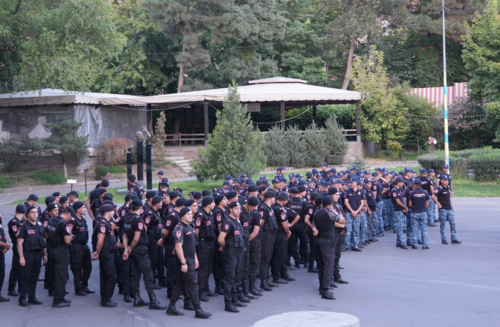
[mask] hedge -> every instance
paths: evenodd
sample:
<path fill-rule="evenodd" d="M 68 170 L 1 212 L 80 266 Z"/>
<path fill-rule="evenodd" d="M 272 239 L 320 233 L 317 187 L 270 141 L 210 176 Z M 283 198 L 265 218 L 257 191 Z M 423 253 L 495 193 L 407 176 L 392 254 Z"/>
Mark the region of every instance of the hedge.
<path fill-rule="evenodd" d="M 491 147 L 483 147 L 485 148 L 456 151 L 451 151 L 449 160 L 453 177 L 469 178 L 469 170 L 472 170 L 474 175 L 474 179 L 478 181 L 494 181 L 499 179 L 500 167 L 500 149 L 494 149 Z M 436 152 L 418 157 L 417 159 L 420 165 L 427 169 L 433 169 L 437 171 L 442 171 L 442 168 L 445 162 L 444 155 L 444 151 L 436 151 Z"/>

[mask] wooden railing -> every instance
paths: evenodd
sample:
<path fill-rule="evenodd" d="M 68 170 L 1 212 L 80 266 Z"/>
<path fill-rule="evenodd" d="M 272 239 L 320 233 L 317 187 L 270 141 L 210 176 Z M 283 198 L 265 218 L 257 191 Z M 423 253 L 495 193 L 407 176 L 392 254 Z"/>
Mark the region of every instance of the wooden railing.
<path fill-rule="evenodd" d="M 191 142 L 191 144 L 193 144 L 197 141 L 205 141 L 205 134 L 203 133 L 191 134 L 190 132 L 189 134 L 185 133 L 180 133 L 176 134 L 166 134 L 167 140 L 166 142 L 171 143 L 178 144 L 180 147 L 182 144 L 182 142 Z"/>

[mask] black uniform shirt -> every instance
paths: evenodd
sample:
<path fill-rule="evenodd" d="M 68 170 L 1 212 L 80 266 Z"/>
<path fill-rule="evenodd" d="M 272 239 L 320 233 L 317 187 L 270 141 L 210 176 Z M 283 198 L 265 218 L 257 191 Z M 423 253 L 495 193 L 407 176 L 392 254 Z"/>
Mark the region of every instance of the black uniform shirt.
<path fill-rule="evenodd" d="M 426 191 L 421 188 L 416 188 L 415 190 L 410 193 L 408 200 L 413 202 L 412 203 L 412 208 L 411 206 L 412 213 L 421 213 L 426 212 L 427 208 L 426 207 L 426 203 L 429 199 L 429 195 Z"/>
<path fill-rule="evenodd" d="M 214 218 L 211 212 L 207 214 L 202 207 L 196 215 L 195 220 L 195 227 L 199 232 L 199 238 L 202 239 L 209 238 L 210 242 L 215 236 L 215 230 L 216 226 L 214 222 Z"/>
<path fill-rule="evenodd" d="M 17 246 L 17 238 L 20 232 L 21 227 L 22 223 L 17 217 L 15 217 L 9 221 L 8 226 L 8 231 L 11 242 L 12 242 L 13 250 L 15 250 Z"/>
<path fill-rule="evenodd" d="M 74 236 L 74 242 L 82 244 L 87 244 L 88 240 L 88 228 L 85 216 L 82 216 L 82 218 L 72 217 L 71 219 L 71 223 L 73 227 L 72 232 Z"/>
<path fill-rule="evenodd" d="M 314 222 L 316 227 L 318 231 L 317 239 L 328 239 L 333 240 L 335 237 L 335 228 L 334 223 L 331 219 L 326 209 L 322 208 L 317 211 L 314 215 Z"/>
<path fill-rule="evenodd" d="M 185 258 L 194 260 L 195 258 L 197 239 L 197 235 L 193 227 L 188 224 L 184 224 L 181 220 L 175 227 L 173 232 L 175 240 L 175 243 L 182 243 L 182 246 Z"/>
<path fill-rule="evenodd" d="M 279 232 L 284 232 L 284 227 L 283 229 L 282 223 L 284 223 L 288 221 L 287 216 L 287 209 L 279 204 L 277 203 L 275 203 L 272 207 L 273 212 L 274 210 L 274 215 L 276 218 Z"/>
<path fill-rule="evenodd" d="M 127 235 L 129 245 L 131 244 L 134 238 L 137 231 L 140 232 L 140 237 L 138 245 L 147 245 L 148 241 L 148 237 L 146 231 L 145 225 L 143 219 L 139 215 L 131 213 L 127 215 L 123 220 L 123 233 Z"/>
<path fill-rule="evenodd" d="M 402 192 L 397 188 L 395 186 L 391 191 L 391 200 L 395 211 L 402 211 L 405 209 L 398 204 L 397 205 L 396 199 L 399 199 L 402 204 L 404 204 L 404 200 Z"/>
<path fill-rule="evenodd" d="M 24 239 L 23 248 L 24 251 L 37 251 L 41 250 L 46 247 L 44 236 L 44 230 L 42 225 L 38 220 L 34 225 L 27 220 L 21 225 L 20 231 L 17 237 L 19 239 Z"/>
<path fill-rule="evenodd" d="M 164 247 L 167 249 L 171 249 L 176 246 L 175 245 L 175 237 L 173 231 L 180 222 L 180 219 L 179 214 L 177 211 L 173 210 L 173 211 L 169 213 L 165 219 L 164 226 L 163 224 L 163 229 L 166 229 L 169 233 L 166 239 L 165 238 Z"/>
<path fill-rule="evenodd" d="M 376 207 L 376 200 L 374 195 L 372 191 L 365 188 L 363 191 L 365 191 L 364 192 L 368 207 L 369 207 L 370 211 L 374 212 L 377 208 Z"/>
<path fill-rule="evenodd" d="M 225 249 L 239 248 L 243 248 L 245 243 L 243 236 L 243 229 L 239 219 L 225 218 L 221 226 L 221 232 L 227 233 L 225 240 Z"/>
<path fill-rule="evenodd" d="M 452 210 L 451 201 L 451 197 L 450 199 L 451 193 L 451 189 L 448 187 L 445 187 L 441 186 L 435 190 L 435 194 L 439 203 L 442 205 L 442 209 L 448 210 Z"/>
<path fill-rule="evenodd" d="M 350 190 L 347 190 L 345 198 L 347 199 L 350 206 L 353 211 L 357 211 L 360 206 L 361 206 L 361 202 L 364 198 L 363 192 L 360 190 L 355 191 L 352 189 L 348 189 Z"/>
<path fill-rule="evenodd" d="M 0 218 L 0 242 L 2 242 L 6 243 L 5 230 L 4 230 L 1 217 Z M 0 247 L 0 253 L 1 251 L 2 249 L 3 251 L 3 247 Z"/>

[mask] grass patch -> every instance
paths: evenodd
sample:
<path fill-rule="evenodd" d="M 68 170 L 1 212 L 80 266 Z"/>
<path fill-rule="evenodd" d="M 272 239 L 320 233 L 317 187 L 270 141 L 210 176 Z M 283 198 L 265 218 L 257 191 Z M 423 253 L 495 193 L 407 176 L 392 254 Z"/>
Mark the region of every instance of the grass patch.
<path fill-rule="evenodd" d="M 119 173 L 126 173 L 127 171 L 128 170 L 124 167 L 119 165 L 116 165 L 108 167 L 108 173 L 118 174 Z"/>
<path fill-rule="evenodd" d="M 0 179 L 0 188 L 8 188 L 16 186 L 18 182 L 16 178 L 15 177 L 7 176 L 1 176 Z"/>
<path fill-rule="evenodd" d="M 63 173 L 59 171 L 50 172 L 44 171 L 39 171 L 28 175 L 28 177 L 33 179 L 34 180 L 36 185 L 53 185 L 62 184 L 66 182 L 66 180 Z"/>
<path fill-rule="evenodd" d="M 378 159 L 388 161 L 398 161 L 400 160 L 399 153 L 392 153 L 392 151 L 391 151 L 383 150 L 385 151 L 381 151 L 377 154 L 375 154 L 369 157 L 370 158 Z M 411 151 L 403 151 L 402 156 L 402 160 L 409 161 L 416 161 L 418 156 L 417 152 Z M 422 151 L 421 150 L 421 155 L 426 154 L 426 152 Z"/>
<path fill-rule="evenodd" d="M 454 195 L 458 197 L 500 197 L 500 182 L 477 182 L 471 179 L 453 179 L 452 183 L 453 185 Z"/>

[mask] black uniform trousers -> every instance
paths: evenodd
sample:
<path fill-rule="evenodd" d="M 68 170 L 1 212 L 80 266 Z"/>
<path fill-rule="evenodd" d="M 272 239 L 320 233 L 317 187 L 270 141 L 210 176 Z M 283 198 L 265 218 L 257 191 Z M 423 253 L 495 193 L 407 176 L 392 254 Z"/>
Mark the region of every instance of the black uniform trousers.
<path fill-rule="evenodd" d="M 223 253 L 219 251 L 220 246 L 218 242 L 218 237 L 216 237 L 214 241 L 214 251 L 213 270 L 214 282 L 215 280 L 216 287 L 222 287 L 222 281 L 224 277 L 224 260 Z"/>
<path fill-rule="evenodd" d="M 15 290 L 17 284 L 19 288 L 21 267 L 19 263 L 19 256 L 17 248 L 17 246 L 13 246 L 12 249 L 13 252 L 11 269 L 10 271 L 9 278 L 8 291 L 11 292 Z"/>
<path fill-rule="evenodd" d="M 180 263 L 177 257 L 174 253 L 174 247 L 170 246 L 171 247 L 164 247 L 165 253 L 166 276 L 167 292 L 167 298 L 171 298 L 172 293 L 177 280 L 180 269 Z"/>
<path fill-rule="evenodd" d="M 261 280 L 269 280 L 269 267 L 272 257 L 273 257 L 274 245 L 276 237 L 276 232 L 264 231 L 262 235 L 261 244 L 261 254 L 260 267 L 259 272 L 260 270 L 260 276 Z"/>
<path fill-rule="evenodd" d="M 338 228 L 335 228 L 335 233 L 336 237 L 335 242 L 336 240 L 335 253 L 334 266 L 333 277 L 335 281 L 340 279 L 341 277 L 339 265 L 340 260 L 342 251 L 343 237 L 341 234 L 342 229 Z"/>
<path fill-rule="evenodd" d="M 54 269 L 54 259 L 52 255 L 52 248 L 48 243 L 47 245 L 47 251 L 48 257 L 47 262 L 45 267 L 45 271 L 44 288 L 49 290 L 49 292 L 53 292 L 54 288 L 54 280 L 55 276 Z"/>
<path fill-rule="evenodd" d="M 287 276 L 286 268 L 284 259 L 286 243 L 286 235 L 282 232 L 277 232 L 276 235 L 273 252 L 272 256 L 271 269 L 273 279 L 278 279 L 283 278 Z"/>
<path fill-rule="evenodd" d="M 335 254 L 335 250 L 336 240 L 324 239 L 316 239 L 316 246 L 317 251 L 316 255 L 317 257 L 318 271 L 318 276 L 321 289 L 325 291 L 329 291 L 329 286 L 332 280 L 333 274 Z"/>
<path fill-rule="evenodd" d="M 249 270 L 250 264 L 249 259 L 250 261 L 249 252 L 249 243 L 247 238 L 244 238 L 245 246 L 242 251 L 241 258 L 239 262 L 239 266 L 237 270 L 237 274 L 238 273 L 236 277 L 237 281 L 238 291 L 242 290 L 244 284 L 248 284 L 249 280 Z"/>
<path fill-rule="evenodd" d="M 133 250 L 129 256 L 130 266 L 130 278 L 131 294 L 134 295 L 139 293 L 139 290 L 141 274 L 143 275 L 145 287 L 148 294 L 150 296 L 154 295 L 154 274 L 150 262 L 148 255 L 148 248 L 144 245 L 137 245 Z"/>
<path fill-rule="evenodd" d="M 114 252 L 114 262 L 116 270 L 117 280 L 118 285 L 120 293 L 126 295 L 130 295 L 131 285 L 131 275 L 130 260 L 123 260 L 124 249 L 117 248 Z"/>
<path fill-rule="evenodd" d="M 299 265 L 301 259 L 305 261 L 309 259 L 309 255 L 308 246 L 309 241 L 308 236 L 306 232 L 306 228 L 304 223 L 299 222 L 291 228 L 291 237 L 289 238 L 291 254 L 295 262 L 295 265 Z M 300 241 L 300 258 L 299 254 L 298 241 Z"/>
<path fill-rule="evenodd" d="M 43 254 L 43 250 L 29 251 L 24 250 L 23 252 L 26 263 L 24 267 L 20 266 L 19 293 L 19 300 L 25 300 L 27 296 L 30 301 L 36 298 L 36 286 L 38 278 L 40 273 Z"/>
<path fill-rule="evenodd" d="M 90 277 L 92 269 L 92 262 L 90 250 L 87 244 L 80 244 L 82 243 L 73 242 L 70 250 L 70 254 L 71 268 L 73 273 L 74 279 L 74 286 L 75 292 L 83 289 L 88 287 L 88 281 Z"/>
<path fill-rule="evenodd" d="M 197 275 L 195 269 L 195 262 L 194 258 L 185 258 L 188 268 L 188 272 L 184 273 L 180 270 L 181 265 L 177 257 L 177 262 L 176 266 L 178 267 L 177 273 L 178 271 L 177 279 L 170 300 L 174 302 L 178 301 L 183 292 L 185 295 L 184 303 L 191 301 L 195 308 L 199 308 L 200 304 L 198 290 Z"/>
<path fill-rule="evenodd" d="M 313 234 L 313 233 L 312 229 L 307 228 L 307 233 L 309 240 L 309 268 L 314 268 L 314 262 L 316 258 L 316 238 Z"/>
<path fill-rule="evenodd" d="M 151 267 L 153 272 L 156 272 L 158 264 L 158 250 L 159 246 L 157 244 L 157 240 L 155 240 L 154 235 L 155 235 L 155 231 L 151 231 L 153 232 L 148 233 L 148 247 L 147 245 L 149 257 L 151 263 Z"/>
<path fill-rule="evenodd" d="M 62 302 L 65 296 L 65 288 L 68 278 L 69 273 L 68 272 L 69 258 L 69 254 L 67 246 L 62 246 L 52 247 L 51 253 L 54 271 L 54 277 L 53 284 L 54 296 L 53 303 L 58 304 Z"/>
<path fill-rule="evenodd" d="M 0 293 L 2 288 L 2 287 L 5 277 L 5 257 L 4 253 L 0 252 Z"/>
<path fill-rule="evenodd" d="M 261 259 L 261 239 L 258 237 L 256 238 L 250 242 L 249 249 L 249 272 L 248 277 L 250 285 L 254 285 L 256 281 L 259 268 L 259 266 Z"/>
<path fill-rule="evenodd" d="M 166 270 L 165 255 L 163 246 L 158 246 L 158 254 L 157 258 L 158 262 L 157 267 L 157 275 L 159 283 L 160 284 L 164 286 L 166 283 Z"/>
<path fill-rule="evenodd" d="M 105 302 L 110 301 L 112 297 L 114 292 L 117 281 L 117 276 L 115 264 L 114 262 L 115 252 L 111 250 L 102 249 L 99 258 L 100 284 L 101 302 Z"/>
<path fill-rule="evenodd" d="M 224 291 L 224 295 L 225 305 L 238 302 L 236 286 L 237 276 L 241 274 L 239 270 L 241 267 L 240 261 L 242 260 L 243 248 L 230 248 L 228 249 L 224 249 L 223 253 L 224 257 L 224 278 L 222 282 Z"/>
<path fill-rule="evenodd" d="M 209 277 L 211 272 L 214 259 L 214 241 L 212 238 L 208 239 L 201 238 L 196 248 L 197 255 L 199 263 L 198 274 L 198 284 L 200 293 L 208 292 L 209 288 Z"/>

